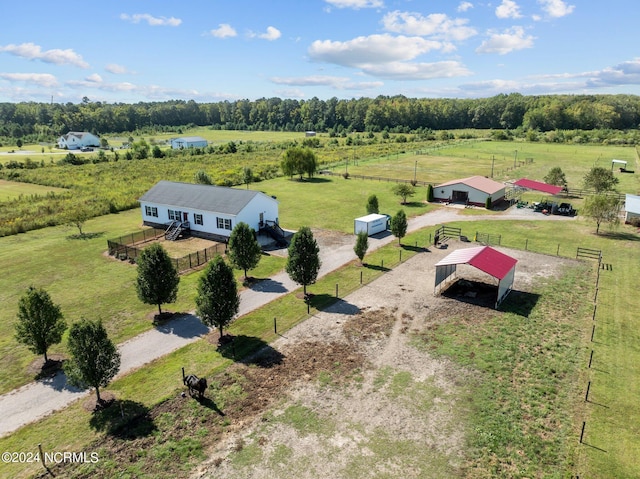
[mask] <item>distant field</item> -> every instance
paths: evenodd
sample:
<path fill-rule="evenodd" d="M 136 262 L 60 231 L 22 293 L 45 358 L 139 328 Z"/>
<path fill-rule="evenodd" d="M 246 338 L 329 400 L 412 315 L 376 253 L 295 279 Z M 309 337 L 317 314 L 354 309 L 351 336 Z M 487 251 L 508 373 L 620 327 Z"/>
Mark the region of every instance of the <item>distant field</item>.
<path fill-rule="evenodd" d="M 45 195 L 50 192 L 62 192 L 67 191 L 66 189 L 39 185 L 27 183 L 23 183 L 3 180 L 0 179 L 0 202 L 7 201 L 20 197 L 22 195 Z"/>

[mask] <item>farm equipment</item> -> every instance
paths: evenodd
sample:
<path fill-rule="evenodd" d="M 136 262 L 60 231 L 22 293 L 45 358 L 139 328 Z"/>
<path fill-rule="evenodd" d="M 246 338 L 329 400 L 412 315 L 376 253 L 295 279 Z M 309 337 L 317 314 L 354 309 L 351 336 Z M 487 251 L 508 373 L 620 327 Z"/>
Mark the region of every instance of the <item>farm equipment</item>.
<path fill-rule="evenodd" d="M 552 211 L 553 214 L 568 216 L 575 216 L 578 212 L 573 208 L 571 204 L 567 203 L 561 203 L 557 208 L 555 212 Z"/>

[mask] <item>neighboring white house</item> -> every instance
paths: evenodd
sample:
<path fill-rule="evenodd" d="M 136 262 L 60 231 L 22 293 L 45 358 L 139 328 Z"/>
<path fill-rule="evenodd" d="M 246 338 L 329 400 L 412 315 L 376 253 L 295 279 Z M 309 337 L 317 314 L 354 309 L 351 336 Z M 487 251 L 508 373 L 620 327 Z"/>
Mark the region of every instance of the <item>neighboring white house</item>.
<path fill-rule="evenodd" d="M 174 138 L 170 139 L 172 149 L 179 149 L 200 148 L 208 146 L 207 140 L 201 137 L 197 136 L 186 137 Z"/>
<path fill-rule="evenodd" d="M 267 195 L 257 191 L 216 186 L 165 181 L 160 181 L 139 199 L 142 213 L 143 223 L 148 226 L 163 227 L 176 220 L 189 225 L 192 235 L 227 239 L 238 222 L 246 223 L 257 232 L 268 223 L 278 223 L 278 201 Z"/>
<path fill-rule="evenodd" d="M 491 198 L 492 205 L 505 198 L 505 185 L 488 178 L 481 176 L 472 176 L 472 177 L 454 180 L 438 185 L 433 187 L 434 201 L 470 204 L 480 206 L 485 206 L 487 198 Z"/>
<path fill-rule="evenodd" d="M 640 196 L 625 194 L 625 223 L 631 223 L 632 220 L 640 221 Z"/>
<path fill-rule="evenodd" d="M 58 138 L 58 144 L 59 148 L 72 150 L 87 147 L 100 147 L 100 138 L 88 132 L 70 132 Z"/>

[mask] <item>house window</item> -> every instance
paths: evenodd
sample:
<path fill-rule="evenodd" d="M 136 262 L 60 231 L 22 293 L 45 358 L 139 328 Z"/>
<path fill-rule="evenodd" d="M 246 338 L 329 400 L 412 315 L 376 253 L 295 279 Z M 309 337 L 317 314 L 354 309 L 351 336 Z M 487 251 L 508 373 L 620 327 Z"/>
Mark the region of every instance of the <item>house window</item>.
<path fill-rule="evenodd" d="M 203 218 L 202 214 L 194 214 L 194 223 L 197 225 L 203 225 Z"/>
<path fill-rule="evenodd" d="M 228 219 L 217 217 L 217 228 L 220 229 L 232 230 L 232 223 L 231 219 Z"/>
<path fill-rule="evenodd" d="M 168 216 L 169 220 L 183 221 L 182 220 L 182 212 L 178 210 L 173 210 L 169 209 L 168 212 Z"/>
<path fill-rule="evenodd" d="M 158 217 L 158 211 L 157 207 L 146 206 L 145 208 L 146 210 L 146 215 L 152 217 Z"/>

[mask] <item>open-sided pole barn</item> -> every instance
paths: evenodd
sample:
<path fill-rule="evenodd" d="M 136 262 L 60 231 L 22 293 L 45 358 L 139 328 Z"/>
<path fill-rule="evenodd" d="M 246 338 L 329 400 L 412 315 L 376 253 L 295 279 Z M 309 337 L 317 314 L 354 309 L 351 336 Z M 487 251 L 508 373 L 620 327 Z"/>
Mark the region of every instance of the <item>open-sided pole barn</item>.
<path fill-rule="evenodd" d="M 511 290 L 513 285 L 517 260 L 488 246 L 475 247 L 457 250 L 451 253 L 436 264 L 434 295 L 442 291 L 446 285 L 446 281 L 456 273 L 457 265 L 462 264 L 468 264 L 498 279 L 498 289 L 495 307 L 496 309 Z"/>

